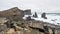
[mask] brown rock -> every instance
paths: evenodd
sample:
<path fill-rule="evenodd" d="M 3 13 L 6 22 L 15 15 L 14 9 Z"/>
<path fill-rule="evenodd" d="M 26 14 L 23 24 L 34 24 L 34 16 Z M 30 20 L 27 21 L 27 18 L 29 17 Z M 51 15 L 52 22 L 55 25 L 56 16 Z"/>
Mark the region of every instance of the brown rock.
<path fill-rule="evenodd" d="M 7 33 L 8 34 L 14 34 L 15 32 L 13 28 L 12 28 L 8 30 Z"/>
<path fill-rule="evenodd" d="M 14 21 L 22 20 L 23 14 L 23 10 L 21 10 L 16 7 L 6 10 L 0 12 L 0 17 L 5 17 L 11 20 L 16 20 Z"/>

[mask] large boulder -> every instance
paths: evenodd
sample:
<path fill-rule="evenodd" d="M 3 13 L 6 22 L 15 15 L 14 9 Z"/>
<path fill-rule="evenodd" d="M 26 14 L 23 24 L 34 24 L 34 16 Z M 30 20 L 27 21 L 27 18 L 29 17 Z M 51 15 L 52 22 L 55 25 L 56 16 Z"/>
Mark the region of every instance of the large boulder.
<path fill-rule="evenodd" d="M 4 17 L 9 19 L 12 20 L 19 21 L 17 20 L 22 20 L 23 14 L 23 10 L 21 10 L 16 7 L 6 10 L 0 12 L 0 17 Z"/>
<path fill-rule="evenodd" d="M 36 12 L 35 13 L 33 16 L 33 17 L 38 18 L 38 16 Z"/>
<path fill-rule="evenodd" d="M 0 25 L 0 32 L 5 31 L 7 30 L 7 26 L 5 25 Z"/>
<path fill-rule="evenodd" d="M 0 18 L 0 32 L 8 30 L 7 29 L 7 25 L 4 23 L 7 23 L 9 21 L 5 18 Z"/>
<path fill-rule="evenodd" d="M 45 19 L 47 19 L 45 11 L 44 13 L 42 13 L 41 17 Z"/>
<path fill-rule="evenodd" d="M 29 9 L 25 10 L 24 11 L 24 15 L 31 15 L 31 10 Z"/>
<path fill-rule="evenodd" d="M 10 19 L 12 22 L 12 20 L 16 21 L 23 20 L 22 16 L 23 17 L 25 15 L 31 15 L 31 10 L 30 9 L 24 10 L 22 10 L 16 7 L 6 10 L 2 11 L 0 11 L 0 17 L 4 17 Z"/>

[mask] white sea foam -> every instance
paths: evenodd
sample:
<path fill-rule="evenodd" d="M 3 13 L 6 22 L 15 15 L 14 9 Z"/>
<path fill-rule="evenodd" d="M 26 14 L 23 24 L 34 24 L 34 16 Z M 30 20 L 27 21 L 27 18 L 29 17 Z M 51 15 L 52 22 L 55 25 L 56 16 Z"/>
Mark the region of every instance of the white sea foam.
<path fill-rule="evenodd" d="M 41 18 L 41 14 L 38 14 L 38 18 L 33 18 L 36 20 L 37 20 L 50 23 L 52 24 L 59 25 L 56 23 L 60 23 L 60 16 L 58 15 L 46 15 L 47 19 L 45 19 Z"/>
<path fill-rule="evenodd" d="M 38 16 L 38 18 L 30 17 L 33 19 L 40 21 L 47 22 L 52 24 L 59 25 L 56 23 L 60 23 L 60 16 L 58 15 L 53 15 L 55 14 L 51 15 L 46 15 L 47 19 L 41 18 L 41 14 L 37 14 Z M 26 19 L 25 17 L 28 17 L 28 15 L 24 15 L 26 16 L 23 18 Z"/>

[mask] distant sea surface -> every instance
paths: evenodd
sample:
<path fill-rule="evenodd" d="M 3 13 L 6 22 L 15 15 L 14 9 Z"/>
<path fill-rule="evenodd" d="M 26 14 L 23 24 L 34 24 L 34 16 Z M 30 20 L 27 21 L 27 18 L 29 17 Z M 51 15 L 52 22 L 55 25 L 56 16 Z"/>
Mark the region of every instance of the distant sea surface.
<path fill-rule="evenodd" d="M 60 16 L 60 13 L 46 13 L 47 15 L 51 15 Z"/>

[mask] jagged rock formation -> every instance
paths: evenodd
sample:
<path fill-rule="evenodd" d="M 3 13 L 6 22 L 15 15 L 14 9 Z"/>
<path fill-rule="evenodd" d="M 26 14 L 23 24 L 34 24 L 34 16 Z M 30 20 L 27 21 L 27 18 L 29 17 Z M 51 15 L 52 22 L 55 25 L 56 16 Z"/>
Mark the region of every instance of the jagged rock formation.
<path fill-rule="evenodd" d="M 19 20 L 17 19 L 21 20 L 23 16 L 23 10 L 21 10 L 16 7 L 3 11 L 0 12 L 0 17 L 5 17 L 12 20 Z"/>
<path fill-rule="evenodd" d="M 36 11 L 34 15 L 32 16 L 36 18 L 38 17 Z"/>
<path fill-rule="evenodd" d="M 47 19 L 45 11 L 44 13 L 42 13 L 41 17 L 45 19 Z"/>
<path fill-rule="evenodd" d="M 1 17 L 2 21 L 0 21 L 3 25 L 1 27 L 1 23 L 0 26 L 0 34 L 55 34 L 53 33 L 57 34 L 60 33 L 60 28 L 56 28 L 57 26 L 58 25 L 54 25 L 46 23 L 39 21 L 28 21 L 30 20 L 27 21 L 23 20 L 25 21 L 21 21 L 15 22 L 17 21 L 12 21 L 10 22 L 9 19 L 2 18 Z M 8 27 L 6 26 L 8 26 L 7 23 L 10 23 L 9 25 L 11 26 Z M 4 23 L 1 22 L 3 21 Z M 13 25 L 11 25 L 11 24 L 12 24 Z M 60 26 L 59 25 L 59 27 L 60 27 Z M 1 30 L 1 28 L 2 28 L 2 29 Z"/>
<path fill-rule="evenodd" d="M 31 10 L 21 10 L 16 7 L 6 10 L 2 11 L 0 11 L 0 17 L 4 17 L 9 19 L 12 20 L 19 21 L 17 20 L 22 20 L 22 17 L 25 15 L 31 15 Z"/>
<path fill-rule="evenodd" d="M 24 11 L 24 15 L 31 15 L 31 10 L 29 9 L 25 10 Z"/>

